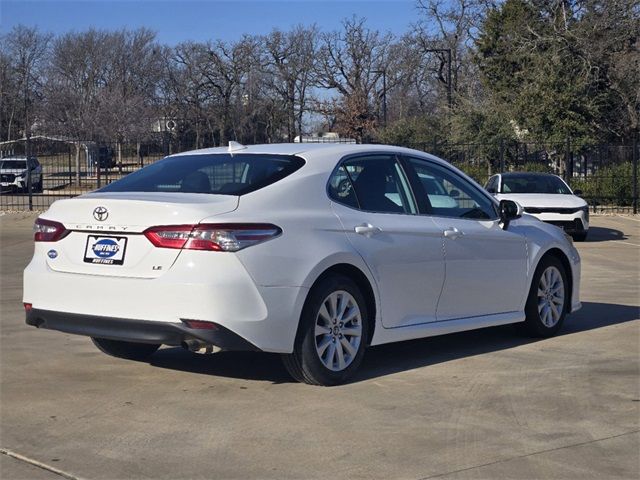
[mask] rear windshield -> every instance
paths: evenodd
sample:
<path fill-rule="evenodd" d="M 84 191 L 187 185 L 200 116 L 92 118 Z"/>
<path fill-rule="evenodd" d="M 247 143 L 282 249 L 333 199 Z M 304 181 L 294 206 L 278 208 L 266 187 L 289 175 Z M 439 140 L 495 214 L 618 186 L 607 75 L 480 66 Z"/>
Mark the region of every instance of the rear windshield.
<path fill-rule="evenodd" d="M 100 189 L 101 192 L 174 192 L 231 195 L 237 196 L 249 193 L 274 183 L 289 175 L 304 165 L 304 160 L 298 157 L 292 156 L 249 154 L 199 154 L 169 157 L 150 165 Z"/>
<path fill-rule="evenodd" d="M 503 176 L 502 181 L 501 193 L 534 193 L 557 194 L 571 194 L 571 192 L 564 182 L 559 178 L 553 175 L 532 175 L 522 174 L 520 175 L 508 175 Z"/>
<path fill-rule="evenodd" d="M 26 161 L 22 160 L 0 160 L 0 169 L 25 169 L 27 168 L 26 163 Z"/>

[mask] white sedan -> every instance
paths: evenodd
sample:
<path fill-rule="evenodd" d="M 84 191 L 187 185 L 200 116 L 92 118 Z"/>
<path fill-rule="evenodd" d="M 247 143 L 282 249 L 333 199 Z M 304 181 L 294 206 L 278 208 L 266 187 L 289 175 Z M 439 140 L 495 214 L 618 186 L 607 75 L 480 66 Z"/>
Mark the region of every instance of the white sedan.
<path fill-rule="evenodd" d="M 534 216 L 545 222 L 552 224 L 562 229 L 572 236 L 575 241 L 584 241 L 587 237 L 589 226 L 589 208 L 587 202 L 579 196 L 580 191 L 573 192 L 569 186 L 558 176 L 544 173 L 516 172 L 509 172 L 495 175 L 489 179 L 484 187 L 499 200 L 507 199 L 515 201 L 523 207 L 525 212 Z"/>
<path fill-rule="evenodd" d="M 28 325 L 92 337 L 98 348 L 113 356 L 143 360 L 163 345 L 182 346 L 192 351 L 253 350 L 281 353 L 287 369 L 296 380 L 320 385 L 339 384 L 354 375 L 368 346 L 512 323 L 528 334 L 546 337 L 558 332 L 567 314 L 579 308 L 580 257 L 563 231 L 523 215 L 516 202 L 496 200 L 462 172 L 434 156 L 404 148 L 374 145 L 292 144 L 233 146 L 175 154 L 90 194 L 56 202 L 35 221 L 35 253 L 24 273 L 24 301 Z M 425 187 L 425 179 L 440 186 L 435 204 Z"/>

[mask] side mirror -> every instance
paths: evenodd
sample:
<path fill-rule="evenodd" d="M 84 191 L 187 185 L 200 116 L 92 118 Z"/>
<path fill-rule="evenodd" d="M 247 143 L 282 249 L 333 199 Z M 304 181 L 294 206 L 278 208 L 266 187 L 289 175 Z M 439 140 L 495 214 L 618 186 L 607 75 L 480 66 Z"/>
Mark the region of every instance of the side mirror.
<path fill-rule="evenodd" d="M 573 191 L 574 195 L 581 196 L 583 193 L 583 191 L 579 189 L 577 189 Z"/>
<path fill-rule="evenodd" d="M 523 213 L 523 209 L 517 202 L 510 200 L 501 200 L 499 204 L 499 209 L 500 219 L 503 224 L 503 228 L 506 230 L 508 228 L 510 221 L 514 220 L 521 217 Z"/>
<path fill-rule="evenodd" d="M 458 190 L 454 189 L 453 189 L 449 192 L 449 196 L 455 198 L 459 197 L 460 196 L 460 192 Z"/>

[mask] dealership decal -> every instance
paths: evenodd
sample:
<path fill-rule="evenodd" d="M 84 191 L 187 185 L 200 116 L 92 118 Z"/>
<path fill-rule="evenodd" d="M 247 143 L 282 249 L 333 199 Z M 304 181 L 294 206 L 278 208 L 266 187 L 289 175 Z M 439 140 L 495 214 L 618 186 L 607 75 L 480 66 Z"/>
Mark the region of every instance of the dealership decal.
<path fill-rule="evenodd" d="M 85 253 L 84 262 L 88 263 L 110 265 L 123 265 L 127 239 L 125 237 L 109 237 L 94 235 L 88 235 Z"/>

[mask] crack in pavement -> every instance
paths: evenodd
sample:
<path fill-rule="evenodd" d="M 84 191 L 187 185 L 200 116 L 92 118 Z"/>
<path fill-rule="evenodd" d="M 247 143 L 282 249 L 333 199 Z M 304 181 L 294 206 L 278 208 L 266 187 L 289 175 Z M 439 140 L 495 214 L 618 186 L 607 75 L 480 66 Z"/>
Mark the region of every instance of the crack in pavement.
<path fill-rule="evenodd" d="M 514 460 L 551 452 L 569 448 L 587 445 L 632 434 L 639 433 L 640 430 L 635 430 L 633 431 L 611 436 L 578 443 L 553 448 L 516 456 L 491 462 L 442 473 L 420 478 L 419 480 L 425 480 L 442 477 L 453 474 L 493 465 L 504 463 Z"/>
<path fill-rule="evenodd" d="M 36 460 L 4 448 L 0 448 L 0 453 L 12 458 L 53 473 L 67 479 L 72 480 L 81 480 L 81 478 Z"/>

